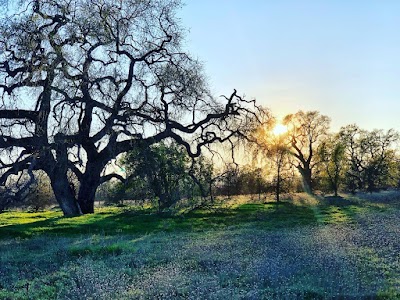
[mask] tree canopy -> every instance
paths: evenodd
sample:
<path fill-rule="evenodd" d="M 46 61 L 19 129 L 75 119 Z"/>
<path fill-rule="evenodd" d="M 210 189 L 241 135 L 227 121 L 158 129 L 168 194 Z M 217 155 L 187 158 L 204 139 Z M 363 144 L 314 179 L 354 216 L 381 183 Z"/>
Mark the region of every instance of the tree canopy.
<path fill-rule="evenodd" d="M 1 170 L 0 185 L 5 185 L 23 173 L 33 177 L 33 170 L 43 170 L 48 176 L 56 198 L 65 215 L 74 215 L 93 212 L 95 191 L 100 184 L 114 177 L 122 179 L 120 175 L 109 172 L 108 164 L 120 154 L 127 151 L 138 143 L 149 146 L 170 137 L 183 147 L 191 157 L 199 156 L 202 148 L 216 142 L 225 142 L 243 136 L 255 118 L 255 102 L 245 100 L 234 91 L 230 96 L 217 100 L 210 95 L 204 77 L 201 64 L 182 50 L 183 33 L 175 14 L 181 3 L 175 0 L 120 1 L 102 0 L 43 0 L 21 1 L 16 14 L 1 19 L 0 34 L 0 128 Z"/>
<path fill-rule="evenodd" d="M 287 115 L 284 119 L 284 124 L 288 127 L 288 131 L 291 148 L 289 152 L 293 155 L 297 162 L 296 167 L 301 175 L 303 180 L 303 187 L 306 192 L 312 192 L 313 188 L 313 175 L 312 171 L 318 162 L 316 154 L 318 145 L 327 134 L 329 129 L 330 123 L 329 117 L 322 115 L 317 111 L 307 111 L 309 112 L 298 111 L 296 114 Z"/>

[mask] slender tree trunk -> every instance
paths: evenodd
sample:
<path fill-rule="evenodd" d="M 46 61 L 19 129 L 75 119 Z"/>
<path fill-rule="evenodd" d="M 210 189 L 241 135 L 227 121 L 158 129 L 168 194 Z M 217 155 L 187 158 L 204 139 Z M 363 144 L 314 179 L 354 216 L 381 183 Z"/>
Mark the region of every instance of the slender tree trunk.
<path fill-rule="evenodd" d="M 209 191 L 210 199 L 212 204 L 214 203 L 214 199 L 212 191 L 212 181 L 210 181 L 209 184 Z"/>
<path fill-rule="evenodd" d="M 276 162 L 277 176 L 277 180 L 275 188 L 276 197 L 276 201 L 279 202 L 280 200 L 280 192 L 281 174 L 281 154 L 279 151 L 277 154 Z"/>
<path fill-rule="evenodd" d="M 337 197 L 338 195 L 338 191 L 339 181 L 337 173 L 333 176 L 333 179 L 332 177 L 328 172 L 330 183 L 330 185 L 334 193 L 334 196 Z"/>
<path fill-rule="evenodd" d="M 336 171 L 333 182 L 334 196 L 337 197 L 338 197 L 339 180 L 339 178 L 338 171 L 337 173 Z"/>
<path fill-rule="evenodd" d="M 334 194 L 334 197 L 337 197 L 338 195 L 338 179 L 336 175 L 333 179 L 332 181 L 331 179 L 331 186 L 333 190 Z"/>
<path fill-rule="evenodd" d="M 276 191 L 276 198 L 277 202 L 280 202 L 280 185 L 281 181 L 280 168 L 278 168 L 277 180 Z"/>

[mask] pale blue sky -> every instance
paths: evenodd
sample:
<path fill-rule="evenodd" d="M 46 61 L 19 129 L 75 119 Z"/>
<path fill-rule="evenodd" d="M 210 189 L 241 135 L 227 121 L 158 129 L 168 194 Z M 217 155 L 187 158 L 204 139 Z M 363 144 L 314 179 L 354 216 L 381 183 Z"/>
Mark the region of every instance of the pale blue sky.
<path fill-rule="evenodd" d="M 301 110 L 318 110 L 332 118 L 332 129 L 337 130 L 343 125 L 354 123 L 365 129 L 380 128 L 384 129 L 395 128 L 400 131 L 400 0 L 313 0 L 247 0 L 187 0 L 184 9 L 179 13 L 183 26 L 190 30 L 187 36 L 187 46 L 191 52 L 203 62 L 213 90 L 217 95 L 231 93 L 234 88 L 249 98 L 256 98 L 259 103 L 272 109 L 273 114 L 281 116 Z"/>

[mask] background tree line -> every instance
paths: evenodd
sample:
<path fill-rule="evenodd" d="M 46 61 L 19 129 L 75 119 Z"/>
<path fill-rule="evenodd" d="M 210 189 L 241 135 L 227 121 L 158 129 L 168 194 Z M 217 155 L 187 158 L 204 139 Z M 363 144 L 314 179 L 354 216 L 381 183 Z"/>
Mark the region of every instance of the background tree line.
<path fill-rule="evenodd" d="M 400 187 L 400 161 L 398 151 L 399 134 L 393 129 L 387 131 L 379 130 L 368 131 L 360 129 L 356 124 L 343 127 L 336 133 L 329 132 L 329 118 L 314 111 L 310 112 L 301 112 L 285 117 L 286 131 L 278 134 L 273 132 L 275 121 L 253 130 L 253 137 L 258 137 L 257 141 L 243 145 L 245 153 L 251 153 L 251 163 L 216 163 L 209 157 L 204 156 L 194 159 L 187 154 L 184 147 L 170 140 L 151 145 L 133 148 L 121 157 L 118 162 L 121 176 L 127 179 L 123 182 L 116 180 L 103 184 L 98 191 L 96 198 L 107 203 L 123 203 L 124 200 L 147 201 L 157 206 L 160 211 L 167 209 L 184 199 L 202 203 L 212 201 L 217 196 L 251 195 L 261 200 L 272 193 L 279 202 L 281 194 L 302 191 L 311 192 L 318 191 L 337 196 L 341 192 L 353 193 L 361 191 L 371 192 Z M 33 187 L 26 201 L 22 202 L 22 206 L 38 209 L 55 202 L 46 176 L 42 173 L 38 182 Z"/>

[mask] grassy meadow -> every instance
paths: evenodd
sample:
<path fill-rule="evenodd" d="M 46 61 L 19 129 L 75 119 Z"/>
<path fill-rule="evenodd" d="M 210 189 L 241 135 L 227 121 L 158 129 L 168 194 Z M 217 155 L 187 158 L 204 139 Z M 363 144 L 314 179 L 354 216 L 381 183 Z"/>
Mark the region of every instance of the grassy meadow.
<path fill-rule="evenodd" d="M 272 201 L 259 202 L 246 196 L 220 200 L 214 204 L 173 214 L 160 215 L 150 208 L 128 206 L 98 208 L 95 214 L 63 219 L 60 211 L 48 211 L 35 213 L 11 211 L 0 214 L 0 299 L 224 299 L 228 297 L 232 299 L 400 299 L 400 192 L 383 192 L 378 194 L 361 194 L 342 198 L 324 197 L 313 197 L 303 194 L 290 195 L 279 204 Z"/>

